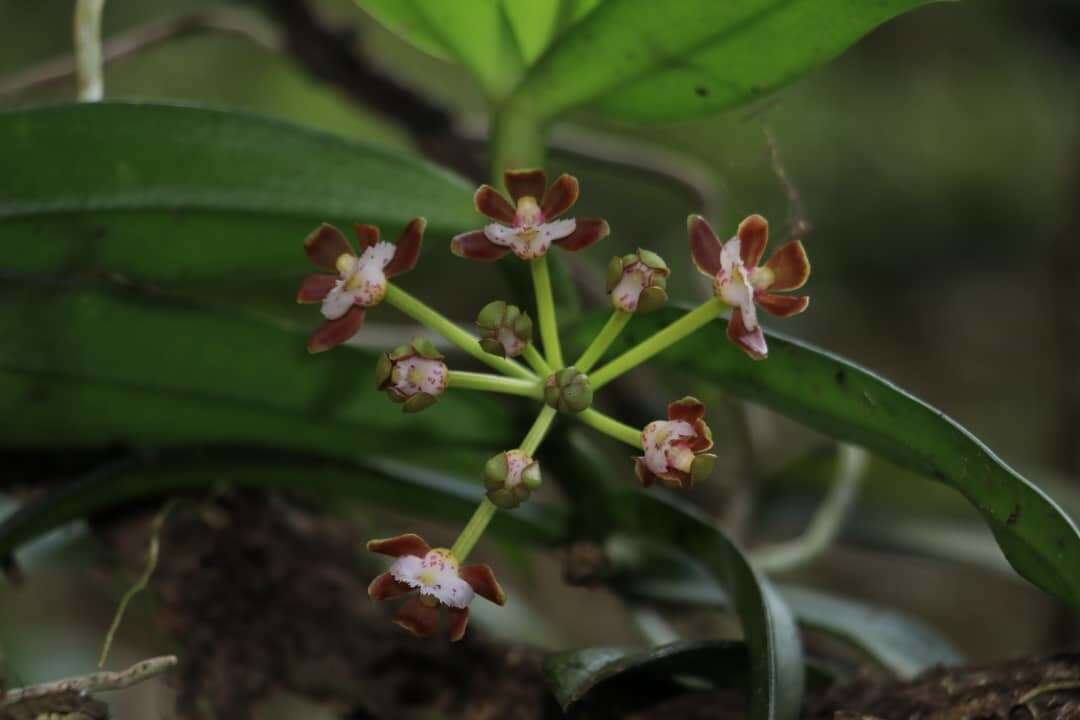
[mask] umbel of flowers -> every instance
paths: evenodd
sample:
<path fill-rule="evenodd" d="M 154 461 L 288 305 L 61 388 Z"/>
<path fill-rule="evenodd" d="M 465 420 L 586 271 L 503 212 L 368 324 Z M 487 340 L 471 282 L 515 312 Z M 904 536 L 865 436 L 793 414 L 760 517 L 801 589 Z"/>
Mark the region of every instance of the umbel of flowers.
<path fill-rule="evenodd" d="M 726 335 L 752 362 L 766 358 L 768 349 L 756 308 L 783 318 L 806 310 L 809 298 L 782 294 L 803 287 L 811 269 L 801 242 L 785 243 L 761 265 L 768 239 L 768 223 L 758 214 L 744 219 L 729 240 L 722 241 L 702 216 L 688 218 L 689 251 L 697 268 L 712 279 L 713 296 L 648 338 L 601 364 L 619 334 L 635 315 L 657 310 L 666 303 L 670 269 L 661 257 L 646 249 L 614 258 L 607 267 L 607 289 L 614 312 L 583 353 L 570 364 L 563 359 L 546 255 L 553 246 L 577 252 L 608 236 L 610 229 L 603 219 L 565 217 L 578 198 L 578 181 L 564 174 L 549 185 L 543 170 L 508 170 L 503 177 L 508 197 L 488 185 L 481 186 L 474 196 L 475 208 L 493 222 L 451 238 L 452 253 L 471 260 L 494 261 L 510 255 L 529 264 L 534 284 L 539 337 L 534 337 L 533 319 L 516 306 L 497 299 L 479 311 L 476 334 L 468 332 L 391 281 L 417 265 L 425 223 L 420 217 L 407 224 L 394 243 L 383 241 L 374 225 L 357 225 L 355 251 L 339 229 L 322 224 L 303 243 L 308 258 L 322 272 L 305 277 L 296 298 L 300 303 L 318 303 L 324 320 L 308 340 L 309 351 L 322 352 L 347 341 L 359 331 L 369 310 L 385 301 L 497 373 L 450 369 L 441 351 L 422 337 L 380 355 L 376 369 L 376 386 L 410 413 L 432 406 L 445 391 L 479 390 L 518 396 L 537 403 L 538 414 L 518 447 L 495 454 L 481 470 L 485 496 L 450 548 L 433 548 L 415 533 L 369 542 L 369 550 L 395 558 L 389 569 L 372 581 L 368 594 L 377 601 L 405 598 L 393 618 L 398 625 L 422 637 L 436 633 L 443 617 L 451 641 L 463 637 L 470 605 L 477 595 L 502 606 L 507 601 L 489 566 L 464 563 L 497 511 L 517 508 L 540 488 L 542 476 L 536 453 L 557 417 L 572 418 L 635 448 L 634 474 L 645 489 L 658 482 L 672 489 L 688 489 L 710 476 L 716 462 L 704 404 L 690 396 L 669 404 L 666 417 L 636 429 L 593 408 L 594 392 L 730 311 Z"/>

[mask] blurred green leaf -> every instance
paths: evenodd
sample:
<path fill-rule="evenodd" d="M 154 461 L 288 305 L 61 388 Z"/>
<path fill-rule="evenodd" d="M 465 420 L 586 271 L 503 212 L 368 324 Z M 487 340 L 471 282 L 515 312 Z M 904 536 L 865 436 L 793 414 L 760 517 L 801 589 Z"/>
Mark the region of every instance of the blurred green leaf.
<path fill-rule="evenodd" d="M 520 112 L 537 113 L 554 120 L 571 109 L 591 103 L 615 119 L 634 122 L 670 121 L 707 114 L 752 101 L 831 60 L 878 24 L 933 0 L 883 0 L 854 3 L 848 0 L 686 0 L 676 3 L 658 3 L 651 0 L 606 0 L 560 38 L 526 75 L 510 102 L 521 104 Z"/>
<path fill-rule="evenodd" d="M 508 92 L 521 75 L 524 63 L 518 41 L 503 3 L 498 0 L 379 0 L 355 0 L 358 4 L 386 26 L 421 49 L 436 55 L 456 60 L 466 67 L 491 99 L 498 99 Z M 528 12 L 528 18 L 534 19 L 554 3 L 549 0 L 534 0 L 538 8 Z M 530 40 L 549 30 L 536 26 L 530 29 Z"/>
<path fill-rule="evenodd" d="M 434 520 L 460 522 L 467 518 L 484 494 L 479 482 L 470 482 L 448 475 L 374 457 L 343 462 L 320 456 L 250 447 L 181 448 L 146 458 L 121 461 L 100 469 L 82 480 L 51 491 L 27 503 L 0 522 L 0 558 L 8 557 L 23 545 L 53 529 L 138 500 L 184 492 L 205 491 L 222 485 L 282 490 L 330 501 L 351 500 Z M 499 513 L 492 525 L 494 535 L 521 542 L 550 545 L 561 542 L 566 520 L 558 509 L 530 502 L 518 511 Z"/>
<path fill-rule="evenodd" d="M 423 215 L 428 218 L 427 253 L 475 222 L 469 183 L 412 157 L 261 117 L 189 107 L 120 103 L 95 103 L 0 113 L 0 144 L 4 149 L 4 172 L 0 179 L 0 226 L 10 249 L 4 260 L 5 269 L 95 276 L 104 274 L 130 276 L 161 285 L 220 296 L 231 293 L 238 297 L 264 288 L 267 278 L 293 283 L 311 269 L 300 246 L 304 236 L 321 221 L 375 223 L 391 240 L 413 216 Z"/>
<path fill-rule="evenodd" d="M 671 680 L 677 675 L 703 679 L 720 688 L 741 687 L 745 682 L 749 667 L 749 660 L 744 643 L 716 641 L 685 641 L 649 648 L 592 647 L 551 654 L 544 661 L 544 678 L 565 712 L 592 694 L 592 704 L 603 708 L 603 717 L 619 717 L 635 708 L 656 702 L 680 687 Z"/>
<path fill-rule="evenodd" d="M 800 625 L 829 635 L 856 647 L 878 663 L 902 678 L 909 678 L 935 666 L 960 664 L 962 658 L 947 640 L 922 621 L 890 609 L 872 606 L 801 587 L 777 585 L 777 590 Z M 714 578 L 699 567 L 681 549 L 615 535 L 607 544 L 618 569 L 613 585 L 621 594 L 654 602 L 722 608 L 730 606 L 728 596 Z"/>
<path fill-rule="evenodd" d="M 905 468 L 948 485 L 961 492 L 982 515 L 1012 566 L 1031 582 L 1075 607 L 1080 605 L 1080 533 L 1068 515 L 1042 491 L 1006 465 L 972 435 L 949 417 L 868 371 L 844 359 L 795 340 L 769 333 L 769 359 L 754 363 L 726 340 L 724 322 L 716 322 L 657 356 L 657 362 L 714 382 L 736 397 L 760 403 L 839 440 L 860 445 Z M 622 347 L 643 340 L 681 315 L 683 311 L 671 306 L 660 312 L 634 318 L 620 340 Z M 595 332 L 608 314 L 598 311 L 582 329 L 583 338 Z"/>
<path fill-rule="evenodd" d="M 772 586 L 749 563 L 742 551 L 719 530 L 713 521 L 696 509 L 663 493 L 632 491 L 624 491 L 613 496 L 612 505 L 619 531 L 678 547 L 724 589 L 732 600 L 732 606 L 740 620 L 750 660 L 750 714 L 752 718 L 782 720 L 799 717 L 805 680 L 802 650 L 798 632 L 790 612 Z"/>

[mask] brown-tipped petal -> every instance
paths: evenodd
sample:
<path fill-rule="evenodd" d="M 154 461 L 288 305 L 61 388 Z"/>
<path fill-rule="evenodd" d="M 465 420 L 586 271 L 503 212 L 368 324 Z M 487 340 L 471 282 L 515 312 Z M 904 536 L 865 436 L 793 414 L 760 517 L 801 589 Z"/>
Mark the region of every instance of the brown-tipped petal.
<path fill-rule="evenodd" d="M 635 474 L 638 480 L 644 488 L 648 488 L 655 482 L 656 478 L 655 474 L 650 471 L 642 457 L 634 458 L 635 462 Z"/>
<path fill-rule="evenodd" d="M 378 227 L 368 224 L 355 224 L 354 229 L 358 244 L 358 252 L 361 254 L 370 247 L 378 243 L 380 239 L 380 231 Z"/>
<path fill-rule="evenodd" d="M 412 592 L 415 589 L 408 585 L 398 581 L 388 572 L 378 575 L 370 584 L 368 590 L 369 597 L 373 600 L 380 601 L 389 599 Z"/>
<path fill-rule="evenodd" d="M 357 333 L 363 324 L 365 313 L 365 308 L 353 305 L 341 318 L 325 321 L 309 338 L 307 346 L 309 353 L 320 353 L 337 346 L 348 340 Z"/>
<path fill-rule="evenodd" d="M 336 262 L 341 255 L 352 252 L 344 235 L 339 229 L 331 225 L 324 223 L 308 235 L 304 241 L 305 252 L 312 263 L 323 270 L 336 271 Z"/>
<path fill-rule="evenodd" d="M 740 258 L 747 269 L 754 269 L 760 262 L 768 241 L 768 222 L 763 216 L 756 214 L 747 217 L 740 224 L 737 231 L 737 235 L 740 240 Z"/>
<path fill-rule="evenodd" d="M 437 632 L 439 621 L 439 606 L 428 606 L 421 602 L 418 597 L 412 597 L 401 606 L 394 617 L 393 622 L 406 630 L 419 637 L 427 637 Z"/>
<path fill-rule="evenodd" d="M 704 417 L 705 413 L 705 405 L 695 397 L 687 396 L 679 400 L 669 404 L 667 409 L 668 415 L 668 419 L 673 421 L 678 420 L 684 421 L 693 424 Z"/>
<path fill-rule="evenodd" d="M 579 186 L 576 178 L 567 174 L 563 174 L 556 179 L 544 194 L 540 206 L 545 221 L 549 221 L 571 208 L 577 201 L 579 193 Z"/>
<path fill-rule="evenodd" d="M 767 293 L 761 293 L 756 298 L 757 304 L 774 316 L 781 317 L 789 317 L 803 312 L 809 306 L 809 296 L 786 296 Z"/>
<path fill-rule="evenodd" d="M 575 230 L 569 235 L 553 242 L 568 251 L 577 251 L 587 247 L 610 234 L 610 227 L 605 220 L 596 218 L 575 219 Z"/>
<path fill-rule="evenodd" d="M 501 606 L 506 604 L 506 595 L 498 583 L 491 568 L 486 565 L 467 565 L 460 568 L 459 576 L 468 583 L 477 594 L 494 603 Z"/>
<path fill-rule="evenodd" d="M 713 447 L 713 440 L 711 431 L 707 424 L 702 420 L 697 420 L 694 424 L 695 437 L 689 442 L 689 447 L 695 454 L 705 452 Z"/>
<path fill-rule="evenodd" d="M 448 619 L 449 623 L 448 630 L 448 634 L 450 642 L 456 642 L 462 639 L 465 633 L 468 624 L 469 616 L 469 608 L 448 608 Z"/>
<path fill-rule="evenodd" d="M 419 536 L 414 533 L 407 533 L 393 537 L 372 540 L 367 543 L 367 550 L 373 552 L 394 557 L 399 557 L 405 555 L 413 555 L 419 557 L 425 556 L 430 550 L 430 546 Z"/>
<path fill-rule="evenodd" d="M 717 276 L 721 269 L 721 254 L 722 246 L 720 241 L 706 220 L 701 215 L 691 215 L 688 219 L 688 234 L 691 253 L 694 264 L 700 272 L 711 277 Z"/>
<path fill-rule="evenodd" d="M 453 238 L 451 244 L 451 252 L 460 257 L 480 261 L 497 261 L 511 251 L 509 248 L 500 246 L 493 243 L 487 238 L 483 230 L 477 230 L 458 235 Z"/>
<path fill-rule="evenodd" d="M 516 212 L 514 207 L 494 188 L 489 185 L 481 185 L 477 190 L 474 196 L 474 204 L 477 210 L 490 218 L 508 225 L 512 225 L 514 221 Z"/>
<path fill-rule="evenodd" d="M 760 323 L 755 330 L 751 332 L 746 330 L 742 317 L 742 313 L 736 308 L 732 313 L 728 322 L 727 335 L 730 340 L 738 346 L 749 356 L 755 360 L 763 360 L 767 355 L 768 349 Z"/>
<path fill-rule="evenodd" d="M 314 274 L 304 278 L 298 291 L 297 296 L 297 302 L 303 304 L 317 303 L 323 300 L 333 287 L 337 280 L 336 276 L 324 274 Z"/>
<path fill-rule="evenodd" d="M 407 225 L 397 239 L 395 253 L 389 264 L 384 269 L 387 278 L 392 278 L 413 269 L 417 263 L 421 252 L 422 238 L 427 224 L 425 218 L 416 218 Z"/>
<path fill-rule="evenodd" d="M 801 288 L 809 278 L 811 269 L 807 255 L 801 241 L 794 240 L 781 247 L 771 256 L 766 265 L 773 273 L 773 281 L 767 289 L 774 291 L 789 291 Z"/>
<path fill-rule="evenodd" d="M 669 489 L 686 489 L 692 487 L 693 484 L 691 475 L 683 471 L 670 469 L 663 474 L 658 476 L 662 484 Z"/>
<path fill-rule="evenodd" d="M 545 171 L 538 169 L 515 169 L 504 172 L 504 182 L 513 202 L 516 204 L 521 197 L 531 196 L 539 203 L 544 195 L 547 184 L 547 177 Z"/>

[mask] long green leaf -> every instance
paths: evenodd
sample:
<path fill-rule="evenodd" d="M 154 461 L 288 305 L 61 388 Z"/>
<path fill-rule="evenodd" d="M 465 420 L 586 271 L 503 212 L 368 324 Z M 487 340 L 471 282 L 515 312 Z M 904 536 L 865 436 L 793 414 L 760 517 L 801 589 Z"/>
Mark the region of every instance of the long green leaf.
<path fill-rule="evenodd" d="M 622 121 L 669 121 L 707 114 L 755 100 L 832 59 L 880 23 L 932 0 L 878 0 L 870 3 L 847 0 L 685 0 L 662 4 L 653 0 L 607 0 L 557 41 L 524 78 L 511 101 L 553 120 L 573 108 L 592 103 L 606 113 Z"/>
<path fill-rule="evenodd" d="M 464 520 L 484 495 L 479 482 L 471 482 L 398 462 L 371 458 L 346 462 L 329 460 L 322 456 L 247 448 L 182 448 L 150 458 L 121 461 L 103 468 L 80 481 L 57 488 L 24 505 L 0 523 L 0 558 L 7 558 L 30 541 L 58 527 L 134 501 L 182 492 L 205 491 L 222 485 L 284 490 L 325 500 L 355 501 L 416 516 L 457 523 Z M 566 521 L 557 509 L 532 502 L 516 512 L 499 514 L 491 528 L 496 535 L 523 542 L 551 545 L 562 541 Z"/>
<path fill-rule="evenodd" d="M 982 515 L 1010 563 L 1024 578 L 1075 607 L 1080 605 L 1080 532 L 1066 513 L 1039 489 L 1005 464 L 971 434 L 947 416 L 872 373 L 844 359 L 795 340 L 769 334 L 770 358 L 754 363 L 726 340 L 724 322 L 716 322 L 659 355 L 659 363 L 716 383 L 734 396 L 760 403 L 835 438 L 863 446 L 898 465 L 948 485 L 961 492 Z M 635 319 L 624 334 L 623 343 L 638 342 L 678 317 L 682 311 L 674 307 Z M 606 313 L 597 313 L 582 334 L 585 339 L 598 327 Z"/>
<path fill-rule="evenodd" d="M 120 275 L 168 287 L 237 298 L 265 290 L 268 278 L 292 286 L 310 267 L 303 254 L 300 240 L 321 221 L 376 223 L 391 240 L 410 219 L 423 214 L 429 221 L 425 251 L 447 253 L 449 236 L 475 225 L 470 184 L 418 159 L 281 122 L 245 114 L 187 107 L 128 103 L 100 103 L 0 112 L 0 139 L 5 173 L 0 174 L 0 221 L 6 249 L 3 264 L 6 269 L 77 276 Z"/>
<path fill-rule="evenodd" d="M 712 521 L 694 508 L 663 494 L 634 491 L 617 494 L 612 501 L 620 531 L 670 544 L 679 548 L 700 565 L 728 594 L 741 624 L 750 659 L 750 714 L 756 720 L 782 720 L 798 717 L 804 688 L 804 668 L 801 644 L 792 615 L 776 591 L 749 563 L 742 551 L 723 534 Z"/>

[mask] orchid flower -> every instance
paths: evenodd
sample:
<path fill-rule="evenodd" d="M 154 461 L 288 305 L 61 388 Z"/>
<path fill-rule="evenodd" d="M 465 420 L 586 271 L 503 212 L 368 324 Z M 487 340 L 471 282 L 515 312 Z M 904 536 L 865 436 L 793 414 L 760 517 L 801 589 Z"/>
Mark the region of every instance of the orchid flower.
<path fill-rule="evenodd" d="M 713 445 L 711 430 L 704 421 L 705 407 L 697 398 L 688 396 L 668 405 L 668 420 L 660 420 L 649 423 L 642 432 L 642 443 L 645 455 L 635 459 L 635 473 L 644 487 L 650 487 L 658 478 L 666 487 L 685 489 L 708 477 L 715 464 L 716 456 L 706 453 Z"/>

